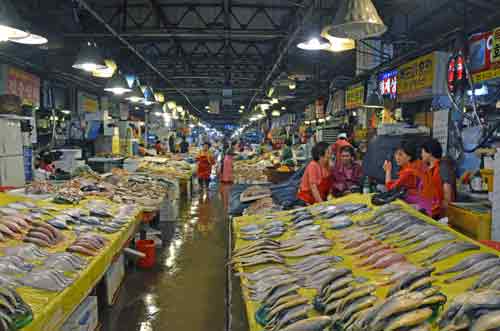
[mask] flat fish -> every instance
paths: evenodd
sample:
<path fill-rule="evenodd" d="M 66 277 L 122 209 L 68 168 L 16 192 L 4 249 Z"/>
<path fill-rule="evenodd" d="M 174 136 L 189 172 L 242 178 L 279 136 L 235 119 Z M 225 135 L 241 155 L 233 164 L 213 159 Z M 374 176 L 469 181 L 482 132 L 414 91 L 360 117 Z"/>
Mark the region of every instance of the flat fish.
<path fill-rule="evenodd" d="M 387 296 L 389 297 L 393 295 L 397 292 L 401 290 L 405 289 L 409 287 L 415 282 L 422 278 L 430 276 L 431 274 L 435 269 L 434 267 L 429 267 L 431 268 L 427 268 L 416 270 L 418 271 L 408 273 L 407 275 L 402 278 L 391 288 L 390 289 Z"/>
<path fill-rule="evenodd" d="M 428 308 L 422 308 L 424 309 L 419 309 L 405 313 L 395 318 L 390 320 L 387 325 L 384 329 L 384 331 L 394 331 L 406 327 L 411 327 L 416 326 L 428 320 L 433 313 L 432 309 Z"/>
<path fill-rule="evenodd" d="M 349 252 L 349 254 L 358 254 L 363 252 L 373 247 L 380 245 L 380 242 L 376 240 L 369 240 L 358 247 Z"/>
<path fill-rule="evenodd" d="M 453 242 L 446 245 L 441 248 L 428 258 L 421 262 L 427 261 L 425 262 L 429 263 L 434 263 L 445 259 L 452 256 L 466 251 L 473 250 L 477 250 L 481 247 L 472 243 L 463 241 Z"/>
<path fill-rule="evenodd" d="M 322 331 L 332 323 L 332 319 L 327 316 L 322 316 L 318 317 L 314 317 L 299 321 L 288 326 L 279 331 Z"/>
<path fill-rule="evenodd" d="M 434 235 L 438 233 L 445 233 L 440 229 L 436 227 L 431 227 L 433 228 L 428 229 L 402 244 L 398 245 L 401 247 L 406 247 L 415 244 L 428 238 L 432 235 Z"/>
<path fill-rule="evenodd" d="M 476 275 L 494 267 L 499 266 L 500 266 L 500 258 L 495 258 L 497 259 L 490 259 L 484 260 L 478 263 L 467 269 L 461 273 L 451 278 L 445 280 L 445 283 L 451 283 L 456 281 L 459 280 L 465 279 Z"/>
<path fill-rule="evenodd" d="M 477 319 L 475 323 L 473 323 L 470 329 L 470 331 L 487 331 L 496 330 L 500 328 L 500 311 L 492 311 L 494 312 L 489 312 L 483 315 Z"/>
<path fill-rule="evenodd" d="M 492 283 L 492 282 L 496 280 L 500 274 L 500 266 L 496 266 L 483 272 L 480 276 L 475 282 L 472 286 L 472 289 L 488 288 Z"/>
<path fill-rule="evenodd" d="M 295 251 L 285 252 L 281 253 L 285 257 L 302 257 L 317 254 L 323 253 L 327 252 L 331 250 L 331 247 L 319 247 L 315 248 L 307 247 L 303 247 Z"/>
<path fill-rule="evenodd" d="M 353 221 L 349 219 L 344 219 L 346 220 L 342 220 L 333 222 L 329 222 L 329 228 L 335 230 L 337 230 L 347 228 L 353 225 Z"/>
<path fill-rule="evenodd" d="M 394 251 L 390 249 L 385 249 L 375 253 L 370 256 L 365 260 L 357 265 L 358 266 L 364 266 L 376 263 L 377 261 L 383 257 L 394 253 Z"/>
<path fill-rule="evenodd" d="M 493 253 L 480 253 L 472 255 L 471 255 L 467 257 L 455 265 L 449 268 L 439 272 L 434 273 L 437 275 L 443 275 L 448 273 L 452 273 L 462 271 L 467 269 L 473 265 L 487 259 L 498 258 L 498 255 L 497 255 Z"/>
<path fill-rule="evenodd" d="M 385 256 L 380 259 L 374 264 L 373 263 L 373 268 L 379 269 L 380 268 L 385 268 L 393 264 L 400 262 L 406 261 L 406 257 L 402 254 L 396 253 L 393 254 Z"/>
<path fill-rule="evenodd" d="M 436 244 L 441 242 L 453 240 L 456 238 L 454 235 L 445 233 L 446 234 L 438 234 L 434 235 L 423 241 L 418 245 L 412 249 L 406 252 L 406 254 L 412 254 L 420 251 Z"/>
<path fill-rule="evenodd" d="M 368 249 L 360 254 L 361 257 L 368 257 L 380 251 L 391 248 L 388 245 L 380 243 L 379 245 L 373 247 Z"/>

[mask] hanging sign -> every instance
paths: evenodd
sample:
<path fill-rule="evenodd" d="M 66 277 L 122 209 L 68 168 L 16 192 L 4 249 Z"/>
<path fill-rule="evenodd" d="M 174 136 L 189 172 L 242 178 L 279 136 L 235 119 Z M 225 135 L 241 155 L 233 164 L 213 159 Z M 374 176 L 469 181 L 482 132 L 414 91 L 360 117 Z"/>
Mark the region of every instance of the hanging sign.
<path fill-rule="evenodd" d="M 496 28 L 493 32 L 492 44 L 491 55 L 491 63 L 496 63 L 500 62 L 500 28 Z"/>
<path fill-rule="evenodd" d="M 36 106 L 40 106 L 40 79 L 36 76 L 11 66 L 9 66 L 7 72 L 7 94 L 13 94 L 20 97 L 24 105 Z"/>
<path fill-rule="evenodd" d="M 390 97 L 391 99 L 395 99 L 397 95 L 397 81 L 398 71 L 396 70 L 390 70 L 392 71 L 385 72 L 380 74 L 378 78 L 379 84 L 379 91 L 380 95 Z"/>
<path fill-rule="evenodd" d="M 408 63 L 403 65 L 398 68 L 397 85 L 397 100 L 400 102 L 413 102 L 425 99 L 428 99 L 439 96 L 443 96 L 447 94 L 447 62 L 450 57 L 449 53 L 436 51 L 420 57 Z"/>
<path fill-rule="evenodd" d="M 397 78 L 398 82 L 398 98 L 403 100 L 423 96 L 430 96 L 432 93 L 433 81 L 434 83 L 435 60 L 434 53 L 429 54 L 418 58 L 402 66 L 398 70 L 398 74 Z"/>
<path fill-rule="evenodd" d="M 97 97 L 81 92 L 79 92 L 78 99 L 79 105 L 78 103 L 79 109 L 79 110 L 84 112 L 87 113 L 94 113 L 98 111 L 99 106 Z"/>
<path fill-rule="evenodd" d="M 350 109 L 354 109 L 359 108 L 364 105 L 365 91 L 365 87 L 364 83 L 358 83 L 358 84 L 348 87 L 346 93 L 345 100 L 345 108 L 349 110 Z"/>

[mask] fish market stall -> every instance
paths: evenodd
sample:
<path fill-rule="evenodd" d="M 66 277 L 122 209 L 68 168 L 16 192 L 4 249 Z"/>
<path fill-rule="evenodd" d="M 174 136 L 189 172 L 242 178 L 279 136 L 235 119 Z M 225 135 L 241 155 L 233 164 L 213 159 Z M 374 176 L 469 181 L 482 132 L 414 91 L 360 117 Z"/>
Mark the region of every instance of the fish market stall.
<path fill-rule="evenodd" d="M 291 211 L 233 218 L 233 250 L 231 265 L 240 277 L 243 297 L 246 305 L 250 330 L 320 330 L 332 326 L 331 330 L 490 330 L 500 327 L 497 316 L 500 312 L 500 281 L 496 281 L 500 270 L 500 260 L 497 252 L 421 214 L 401 201 L 380 207 L 372 207 L 369 195 L 352 194 L 346 197 L 325 203 Z"/>
<path fill-rule="evenodd" d="M 0 316 L 2 323 L 15 324 L 25 330 L 59 330 L 64 322 L 99 282 L 114 259 L 129 243 L 139 226 L 140 220 L 137 216 L 141 210 L 140 206 L 131 204 L 118 204 L 102 198 L 90 198 L 73 205 L 59 205 L 48 202 L 36 202 L 7 194 L 0 194 L 0 226 L 1 240 L 0 244 L 1 260 L 0 281 L 19 294 L 26 306 L 23 310 L 8 310 L 11 314 Z"/>

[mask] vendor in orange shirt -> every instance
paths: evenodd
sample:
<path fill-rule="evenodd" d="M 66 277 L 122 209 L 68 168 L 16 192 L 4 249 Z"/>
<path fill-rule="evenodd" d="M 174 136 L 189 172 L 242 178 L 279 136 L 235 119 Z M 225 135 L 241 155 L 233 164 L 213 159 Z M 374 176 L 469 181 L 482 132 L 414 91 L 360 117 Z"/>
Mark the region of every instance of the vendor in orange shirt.
<path fill-rule="evenodd" d="M 297 196 L 302 201 L 309 205 L 325 201 L 331 189 L 330 164 L 331 155 L 330 146 L 325 142 L 320 142 L 313 147 L 312 152 L 312 156 L 313 160 L 307 166 L 303 175 Z"/>
<path fill-rule="evenodd" d="M 407 194 L 406 201 L 409 203 L 417 203 L 419 195 L 418 189 L 419 181 L 418 173 L 416 170 L 419 166 L 420 162 L 416 160 L 417 150 L 415 144 L 408 142 L 403 142 L 399 148 L 395 151 L 394 158 L 400 169 L 396 180 L 392 178 L 392 163 L 388 160 L 385 161 L 383 166 L 385 173 L 385 185 L 388 191 L 399 188 L 407 188 Z"/>
<path fill-rule="evenodd" d="M 425 208 L 427 213 L 434 218 L 439 218 L 444 216 L 449 204 L 454 200 L 454 175 L 450 165 L 441 160 L 443 152 L 441 145 L 437 140 L 432 139 L 422 144 L 421 157 L 427 167 L 424 173 L 423 180 L 423 184 L 421 196 L 427 203 Z"/>

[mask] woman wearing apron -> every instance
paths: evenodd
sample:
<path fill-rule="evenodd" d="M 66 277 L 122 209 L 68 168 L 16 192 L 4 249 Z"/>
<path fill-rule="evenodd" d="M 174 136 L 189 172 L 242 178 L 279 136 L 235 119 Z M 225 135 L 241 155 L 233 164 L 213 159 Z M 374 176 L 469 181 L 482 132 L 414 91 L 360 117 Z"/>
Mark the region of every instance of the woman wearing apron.
<path fill-rule="evenodd" d="M 197 175 L 199 182 L 200 188 L 208 190 L 210 177 L 212 169 L 212 167 L 215 163 L 214 159 L 212 155 L 209 150 L 210 145 L 208 142 L 204 142 L 202 151 L 198 154 L 197 159 Z"/>
<path fill-rule="evenodd" d="M 309 205 L 326 201 L 329 193 L 331 192 L 332 182 L 330 175 L 330 167 L 331 151 L 328 144 L 324 142 L 320 142 L 313 147 L 312 152 L 313 159 L 307 166 L 301 181 L 297 198 Z"/>

